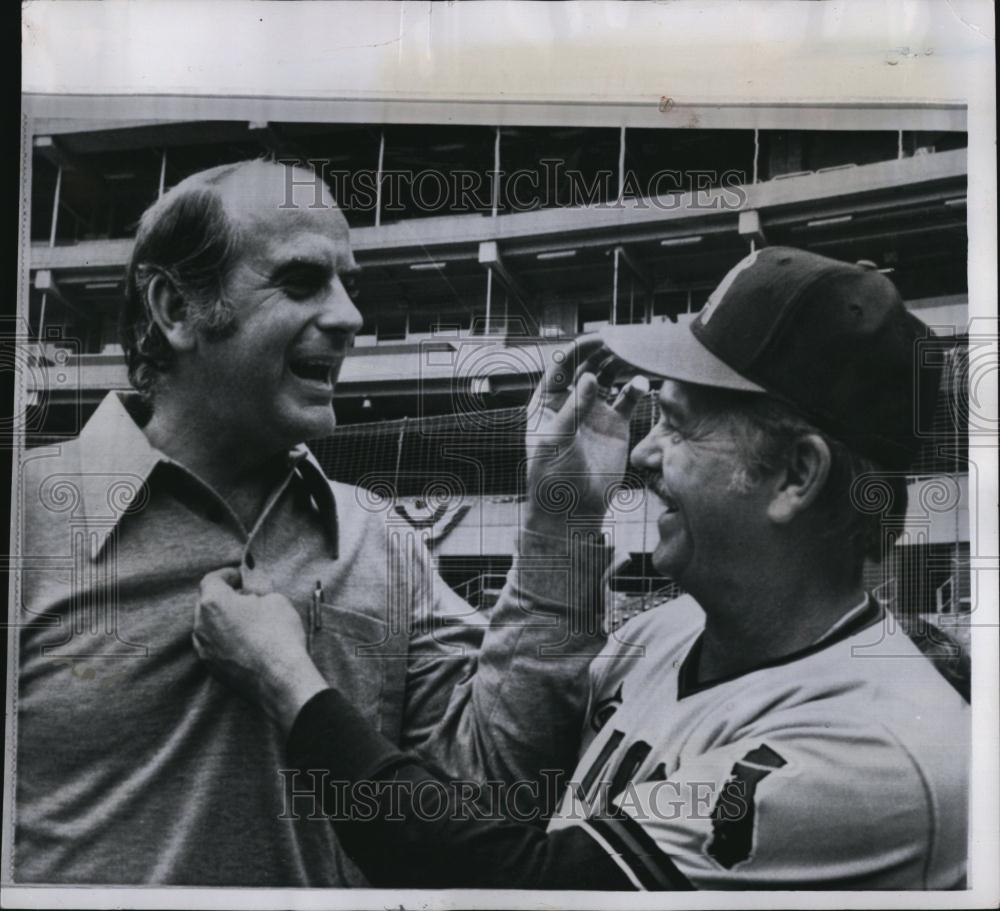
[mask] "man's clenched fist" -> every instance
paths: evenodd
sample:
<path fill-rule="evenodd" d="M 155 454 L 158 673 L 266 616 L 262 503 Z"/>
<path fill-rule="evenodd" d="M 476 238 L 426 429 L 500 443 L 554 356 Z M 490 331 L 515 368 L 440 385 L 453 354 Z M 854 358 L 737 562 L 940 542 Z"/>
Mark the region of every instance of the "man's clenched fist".
<path fill-rule="evenodd" d="M 250 701 L 260 706 L 278 723 L 284 733 L 289 731 L 301 707 L 314 695 L 328 686 L 309 656 L 306 645 L 306 635 L 298 613 L 286 597 L 276 593 L 259 595 L 239 591 L 240 573 L 232 567 L 207 574 L 201 583 L 192 636 L 195 651 L 217 677 Z"/>

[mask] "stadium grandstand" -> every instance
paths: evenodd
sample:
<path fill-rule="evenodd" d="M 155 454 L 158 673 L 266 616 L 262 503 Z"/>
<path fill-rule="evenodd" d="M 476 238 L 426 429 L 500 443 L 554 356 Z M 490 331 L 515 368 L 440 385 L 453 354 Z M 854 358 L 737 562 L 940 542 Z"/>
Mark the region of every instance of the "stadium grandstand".
<path fill-rule="evenodd" d="M 937 417 L 910 480 L 906 524 L 886 531 L 890 558 L 869 569 L 869 585 L 884 601 L 965 639 L 970 605 L 967 415 L 968 411 L 966 134 L 961 132 L 649 129 L 279 122 L 106 122 L 36 120 L 31 160 L 29 446 L 72 437 L 108 390 L 129 388 L 116 328 L 125 266 L 137 220 L 149 203 L 188 175 L 214 165 L 256 157 L 318 165 L 346 212 L 361 273 L 358 305 L 365 320 L 336 387 L 337 433 L 313 446 L 328 475 L 378 493 L 390 519 L 421 530 L 446 580 L 477 606 L 487 611 L 509 564 L 523 489 L 523 441 L 529 395 L 540 374 L 543 350 L 603 325 L 689 319 L 723 275 L 754 246 L 790 244 L 849 261 L 869 260 L 895 282 L 908 306 L 942 338 L 927 354 L 947 364 Z M 614 579 L 615 623 L 676 593 L 648 564 L 657 526 L 633 480 L 627 479 L 615 501 L 614 535 L 623 561 Z M 636 438 L 649 427 L 652 399 L 633 418 Z"/>

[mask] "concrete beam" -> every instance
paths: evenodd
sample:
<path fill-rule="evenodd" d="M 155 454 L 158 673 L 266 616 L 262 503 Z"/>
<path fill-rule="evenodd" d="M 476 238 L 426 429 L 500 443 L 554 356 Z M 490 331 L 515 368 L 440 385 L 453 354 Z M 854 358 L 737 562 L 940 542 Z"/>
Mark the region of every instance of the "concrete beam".
<path fill-rule="evenodd" d="M 32 145 L 34 151 L 43 157 L 56 167 L 62 167 L 68 165 L 72 166 L 69 157 L 52 135 L 36 135 L 33 139 Z"/>
<path fill-rule="evenodd" d="M 479 244 L 479 252 L 478 259 L 479 263 L 492 269 L 510 294 L 515 297 L 521 306 L 527 306 L 527 296 L 520 284 L 508 270 L 499 253 L 498 244 L 494 241 L 485 241 Z"/>
<path fill-rule="evenodd" d="M 36 290 L 43 293 L 56 300 L 81 316 L 87 315 L 81 308 L 68 297 L 51 270 L 39 270 L 34 273 L 33 285 Z"/>
<path fill-rule="evenodd" d="M 249 138 L 257 142 L 271 155 L 276 159 L 284 157 L 304 157 L 300 149 L 269 121 L 262 120 L 260 121 L 250 121 L 247 125 Z"/>
<path fill-rule="evenodd" d="M 621 259 L 632 272 L 640 281 L 648 292 L 652 291 L 654 282 L 651 275 L 648 270 L 638 257 L 624 245 L 619 245 L 617 248 Z"/>
<path fill-rule="evenodd" d="M 666 232 L 732 232 L 738 213 L 721 208 L 710 210 L 683 205 L 669 209 L 646 208 L 600 209 L 590 208 L 545 210 L 478 219 L 467 214 L 408 220 L 390 225 L 352 229 L 351 238 L 355 252 L 386 263 L 412 261 L 411 252 L 418 257 L 435 256 L 439 247 L 470 250 L 485 242 L 501 243 L 520 254 L 552 249 L 552 244 L 601 245 L 664 237 Z M 913 158 L 888 161 L 841 171 L 763 183 L 743 188 L 748 200 L 743 211 L 765 211 L 769 224 L 800 221 L 811 212 L 815 218 L 835 215 L 847 206 L 849 211 L 893 209 L 922 200 L 932 201 L 963 195 L 967 173 L 965 149 Z M 88 241 L 69 247 L 32 246 L 31 265 L 46 268 L 84 268 L 94 265 L 125 265 L 131 246 L 131 240 Z M 878 198 L 859 199 L 857 194 L 876 193 Z"/>
<path fill-rule="evenodd" d="M 739 213 L 738 228 L 738 232 L 740 236 L 749 241 L 753 241 L 757 247 L 767 247 L 767 241 L 762 227 L 759 210 L 747 210 Z"/>
<path fill-rule="evenodd" d="M 49 135 L 57 137 L 61 146 L 71 152 L 84 154 L 93 152 L 158 149 L 182 145 L 204 145 L 231 142 L 244 142 L 248 139 L 246 122 L 234 121 L 204 121 L 124 120 L 45 118 L 36 122 L 36 135 Z"/>

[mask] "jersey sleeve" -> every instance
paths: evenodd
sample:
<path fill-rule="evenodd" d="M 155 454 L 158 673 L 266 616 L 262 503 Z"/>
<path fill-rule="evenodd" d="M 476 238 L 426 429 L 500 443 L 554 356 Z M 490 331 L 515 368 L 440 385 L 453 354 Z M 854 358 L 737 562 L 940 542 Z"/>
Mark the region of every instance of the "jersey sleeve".
<path fill-rule="evenodd" d="M 288 740 L 288 756 L 298 775 L 310 780 L 314 792 L 310 819 L 332 823 L 341 845 L 374 887 L 594 890 L 613 891 L 634 889 L 633 882 L 611 856 L 600 838 L 577 827 L 548 835 L 537 825 L 505 819 L 502 813 L 467 801 L 468 794 L 436 773 L 428 762 L 403 752 L 387 741 L 333 688 L 317 694 L 300 712 Z"/>
<path fill-rule="evenodd" d="M 611 846 L 621 867 L 628 869 L 640 888 L 736 889 L 916 889 L 961 887 L 964 875 L 965 839 L 957 836 L 951 858 L 940 856 L 943 833 L 934 831 L 939 822 L 918 765 L 890 736 L 878 730 L 839 729 L 833 725 L 810 732 L 760 736 L 712 750 L 682 764 L 659 780 L 626 786 L 602 811 L 578 822 Z"/>
<path fill-rule="evenodd" d="M 605 573 L 614 553 L 601 536 L 582 533 L 556 539 L 521 529 L 517 554 L 487 625 L 439 578 L 425 549 L 408 564 L 403 587 L 412 589 L 411 615 L 414 619 L 405 689 L 401 746 L 430 757 L 455 776 L 508 781 L 538 781 L 550 771 L 573 768 L 587 694 L 586 677 L 590 663 L 606 642 L 600 620 L 605 596 Z M 553 807 L 543 802 L 541 809 L 548 814 Z M 478 623 L 473 637 L 468 629 Z"/>

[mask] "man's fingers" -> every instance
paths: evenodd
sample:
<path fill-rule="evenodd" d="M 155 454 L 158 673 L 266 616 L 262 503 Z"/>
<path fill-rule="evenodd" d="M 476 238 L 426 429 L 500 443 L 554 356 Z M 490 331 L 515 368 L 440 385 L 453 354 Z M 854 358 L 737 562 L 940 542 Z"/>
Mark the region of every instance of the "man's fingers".
<path fill-rule="evenodd" d="M 578 379 L 579 374 L 583 372 L 590 358 L 603 348 L 603 341 L 596 335 L 583 336 L 567 349 L 562 349 L 553 355 L 553 364 L 547 368 L 543 381 L 543 389 L 546 394 L 557 394 L 566 391 L 570 385 Z"/>
<path fill-rule="evenodd" d="M 578 359 L 577 366 L 573 380 L 574 386 L 585 373 L 598 374 L 607 362 L 609 357 L 614 357 L 601 345 L 590 350 L 586 357 Z"/>
<path fill-rule="evenodd" d="M 224 582 L 232 588 L 237 589 L 242 588 L 242 576 L 238 567 L 232 566 L 226 566 L 216 571 L 216 575 Z"/>
<path fill-rule="evenodd" d="M 626 419 L 630 418 L 635 407 L 642 398 L 648 394 L 650 389 L 648 379 L 643 375 L 639 374 L 632 378 L 621 391 L 612 406 L 615 411 Z"/>
<path fill-rule="evenodd" d="M 579 381 L 579 377 L 585 372 L 593 372 L 594 364 L 600 359 L 603 341 L 596 335 L 583 336 L 570 346 L 552 353 L 552 360 L 536 389 L 529 405 L 529 414 L 539 408 L 558 413 L 563 410 L 570 395 L 570 389 Z"/>
<path fill-rule="evenodd" d="M 598 398 L 598 382 L 593 373 L 586 372 L 582 374 L 576 381 L 574 392 L 560 410 L 550 432 L 555 435 L 563 434 L 570 435 L 574 434 Z"/>
<path fill-rule="evenodd" d="M 615 354 L 607 353 L 607 355 L 599 362 L 595 371 L 599 387 L 607 388 L 611 386 L 622 364 Z"/>
<path fill-rule="evenodd" d="M 224 567 L 206 574 L 203 578 L 200 585 L 201 600 L 215 600 L 221 598 L 235 590 L 240 590 L 242 582 L 239 570 L 233 567 Z"/>
<path fill-rule="evenodd" d="M 201 637 L 199 636 L 197 628 L 192 631 L 192 644 L 197 657 L 201 660 L 206 660 L 209 654 L 209 651 Z"/>
<path fill-rule="evenodd" d="M 232 589 L 239 589 L 242 585 L 242 579 L 241 574 L 238 568 L 233 566 L 226 566 L 208 573 L 203 577 L 202 584 L 212 584 L 221 583 Z"/>

